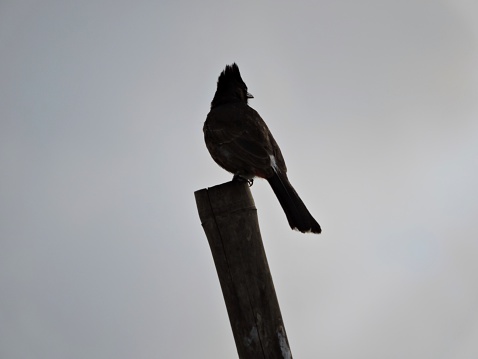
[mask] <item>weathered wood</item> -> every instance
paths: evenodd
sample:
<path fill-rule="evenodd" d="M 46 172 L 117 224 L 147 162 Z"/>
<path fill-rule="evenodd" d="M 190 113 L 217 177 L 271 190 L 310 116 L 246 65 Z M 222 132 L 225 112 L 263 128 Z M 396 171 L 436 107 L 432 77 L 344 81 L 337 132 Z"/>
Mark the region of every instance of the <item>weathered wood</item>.
<path fill-rule="evenodd" d="M 255 205 L 247 183 L 229 182 L 224 184 L 195 192 L 196 201 L 199 215 L 211 249 L 226 305 L 238 353 L 240 359 L 271 358 L 292 358 L 282 318 L 260 233 Z"/>

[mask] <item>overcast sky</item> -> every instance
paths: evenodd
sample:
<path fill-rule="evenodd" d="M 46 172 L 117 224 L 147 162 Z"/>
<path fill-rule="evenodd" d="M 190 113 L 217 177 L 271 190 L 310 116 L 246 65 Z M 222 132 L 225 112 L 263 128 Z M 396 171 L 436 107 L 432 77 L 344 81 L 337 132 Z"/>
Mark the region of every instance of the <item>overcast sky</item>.
<path fill-rule="evenodd" d="M 236 358 L 237 354 L 213 261 L 195 206 L 194 191 L 228 181 L 232 177 L 213 162 L 204 146 L 202 128 L 223 66 L 236 61 L 254 99 L 249 103 L 262 115 L 282 149 L 292 183 L 324 230 L 320 237 L 292 231 L 267 181 L 257 180 L 252 187 L 264 243 L 294 358 L 476 359 L 478 353 L 478 4 L 470 0 L 392 0 L 275 2 L 269 1 L 41 1 L 0 1 L 0 358 L 14 359 Z"/>

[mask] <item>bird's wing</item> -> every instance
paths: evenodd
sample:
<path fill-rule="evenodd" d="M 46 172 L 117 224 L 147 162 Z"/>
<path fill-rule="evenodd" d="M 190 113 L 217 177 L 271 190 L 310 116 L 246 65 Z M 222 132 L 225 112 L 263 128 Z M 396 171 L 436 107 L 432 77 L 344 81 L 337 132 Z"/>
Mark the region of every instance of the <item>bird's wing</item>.
<path fill-rule="evenodd" d="M 206 138 L 206 143 L 214 159 L 223 167 L 227 170 L 234 173 L 252 174 L 264 177 L 272 176 L 271 157 L 274 153 L 271 141 L 272 136 L 264 122 L 257 112 L 248 106 L 234 106 L 221 106 L 211 111 L 208 116 L 205 123 L 204 130 Z"/>

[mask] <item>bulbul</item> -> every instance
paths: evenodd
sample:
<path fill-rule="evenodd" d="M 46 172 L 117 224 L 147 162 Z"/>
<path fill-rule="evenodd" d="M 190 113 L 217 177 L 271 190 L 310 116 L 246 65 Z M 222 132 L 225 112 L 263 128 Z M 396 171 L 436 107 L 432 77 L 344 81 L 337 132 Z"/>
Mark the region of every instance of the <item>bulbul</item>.
<path fill-rule="evenodd" d="M 303 232 L 321 233 L 321 227 L 312 216 L 289 181 L 287 175 L 287 168 L 280 149 L 266 124 L 258 113 L 248 105 L 248 99 L 253 98 L 241 77 L 238 66 L 234 63 L 226 66 L 218 78 L 217 89 L 211 104 L 211 108 L 203 127 L 206 145 L 213 159 L 224 169 L 234 174 L 234 179 L 248 180 L 251 184 L 255 177 L 264 178 L 269 182 L 285 213 L 291 228 Z"/>

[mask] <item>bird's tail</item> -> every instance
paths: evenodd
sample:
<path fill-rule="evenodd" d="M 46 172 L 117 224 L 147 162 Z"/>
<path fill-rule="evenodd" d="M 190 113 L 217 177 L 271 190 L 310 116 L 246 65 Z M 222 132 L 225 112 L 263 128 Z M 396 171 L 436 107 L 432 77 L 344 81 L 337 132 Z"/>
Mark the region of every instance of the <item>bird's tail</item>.
<path fill-rule="evenodd" d="M 285 173 L 279 173 L 275 172 L 273 176 L 268 178 L 267 179 L 278 199 L 287 217 L 290 227 L 304 233 L 310 232 L 319 234 L 321 232 L 321 228 L 317 221 L 312 216 L 289 181 Z"/>

